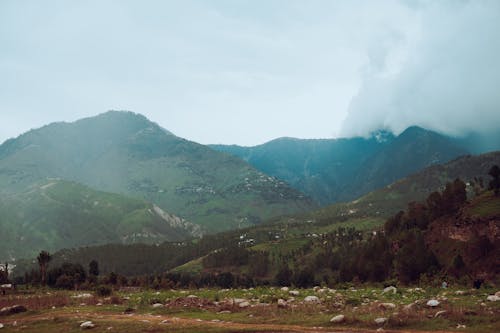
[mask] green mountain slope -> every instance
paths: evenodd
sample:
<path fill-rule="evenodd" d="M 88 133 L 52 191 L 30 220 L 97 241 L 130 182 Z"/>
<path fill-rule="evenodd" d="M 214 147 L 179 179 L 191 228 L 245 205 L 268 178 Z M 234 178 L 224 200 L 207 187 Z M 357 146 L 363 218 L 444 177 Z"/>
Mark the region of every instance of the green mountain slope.
<path fill-rule="evenodd" d="M 67 247 L 75 247 L 111 243 L 160 243 L 166 241 L 180 240 L 200 234 L 200 228 L 175 216 L 165 213 L 157 207 L 144 201 L 125 197 L 121 195 L 97 191 L 77 183 L 52 179 L 33 185 L 25 192 L 9 196 L 0 196 L 0 233 L 2 237 L 0 244 L 0 259 L 27 257 L 32 256 L 42 250 L 52 251 Z"/>
<path fill-rule="evenodd" d="M 275 140 L 259 146 L 248 147 L 213 145 L 214 149 L 226 152 L 242 158 L 260 170 L 285 181 L 322 204 L 351 200 L 431 165 L 446 162 L 458 156 L 468 154 L 467 150 L 461 146 L 457 140 L 417 127 L 411 127 L 396 137 L 384 131 L 375 133 L 369 138 L 332 139 L 328 140 L 305 140 L 285 138 Z"/>
<path fill-rule="evenodd" d="M 406 208 L 409 202 L 423 200 L 431 193 L 438 190 L 443 190 L 446 183 L 459 178 L 467 182 L 467 190 L 472 195 L 477 187 L 486 187 L 490 178 L 486 172 L 494 165 L 500 165 L 500 152 L 494 152 L 475 156 L 467 155 L 444 164 L 435 165 L 431 166 L 380 189 L 369 193 L 351 202 L 333 204 L 313 212 L 302 215 L 300 220 L 344 220 L 354 218 L 379 217 L 386 218 Z"/>
<path fill-rule="evenodd" d="M 140 115 L 129 112 L 110 111 L 95 117 L 83 119 L 72 123 L 55 123 L 26 133 L 17 138 L 6 141 L 0 148 L 0 192 L 13 193 L 23 191 L 33 183 L 51 176 L 78 182 L 100 190 L 118 193 L 149 201 L 170 212 L 203 226 L 210 232 L 255 224 L 272 216 L 308 210 L 314 207 L 309 199 L 283 182 L 263 174 L 239 159 L 213 150 L 205 146 L 177 137 Z"/>
<path fill-rule="evenodd" d="M 321 204 L 325 204 L 338 201 L 342 195 L 342 189 L 346 187 L 350 178 L 367 159 L 381 149 L 393 139 L 392 135 L 387 133 L 379 133 L 384 135 L 367 139 L 362 138 L 344 139 L 308 139 L 304 140 L 291 138 L 280 138 L 258 146 L 251 147 L 212 145 L 214 149 L 232 154 L 245 160 L 261 171 L 285 181 L 295 188 L 309 195 Z"/>

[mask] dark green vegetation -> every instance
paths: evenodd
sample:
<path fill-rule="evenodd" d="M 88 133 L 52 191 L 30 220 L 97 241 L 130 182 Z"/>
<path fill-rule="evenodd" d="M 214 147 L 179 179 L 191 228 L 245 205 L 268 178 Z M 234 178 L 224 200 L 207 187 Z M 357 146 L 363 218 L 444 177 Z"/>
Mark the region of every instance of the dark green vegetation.
<path fill-rule="evenodd" d="M 150 202 L 191 222 L 201 225 L 209 232 L 256 224 L 269 217 L 308 210 L 314 207 L 310 200 L 281 181 L 261 173 L 239 159 L 213 150 L 207 147 L 175 136 L 144 117 L 130 112 L 111 111 L 99 116 L 80 120 L 73 123 L 54 123 L 7 141 L 0 146 L 0 194 L 5 198 L 27 195 L 36 184 L 45 183 L 52 178 L 74 181 L 98 190 L 116 193 Z M 141 220 L 139 211 L 124 224 L 117 221 L 124 233 L 135 232 L 138 228 L 132 224 L 134 219 Z M 57 207 L 50 206 L 53 201 L 43 202 L 43 218 L 52 219 L 57 213 Z M 17 224 L 26 224 L 22 209 L 14 212 Z M 85 227 L 92 230 L 102 227 L 106 220 L 88 219 L 99 225 Z M 6 216 L 0 215 L 1 225 L 5 225 Z M 54 244 L 50 239 L 55 235 L 41 235 Z M 171 240 L 178 235 L 170 235 Z M 118 233 L 115 237 L 123 236 Z"/>
<path fill-rule="evenodd" d="M 396 137 L 386 132 L 378 132 L 367 138 L 305 140 L 286 138 L 277 139 L 259 146 L 249 147 L 213 145 L 214 149 L 226 152 L 242 158 L 258 169 L 268 174 L 284 180 L 295 188 L 307 194 L 322 204 L 352 200 L 362 195 L 391 183 L 401 178 L 431 165 L 439 164 L 468 153 L 463 142 L 417 127 L 411 127 Z"/>
<path fill-rule="evenodd" d="M 415 201 L 424 201 L 432 192 L 444 189 L 446 183 L 458 178 L 463 180 L 468 184 L 466 188 L 468 195 L 472 196 L 481 191 L 487 189 L 492 178 L 488 172 L 493 165 L 500 165 L 500 152 L 493 152 L 476 156 L 463 156 L 444 164 L 431 166 L 397 181 L 387 186 L 369 193 L 351 202 L 334 204 L 309 213 L 288 217 L 283 217 L 275 220 L 284 221 L 292 218 L 298 221 L 306 221 L 310 220 L 325 223 L 335 223 L 339 221 L 346 221 L 354 219 L 353 226 L 356 219 L 374 218 L 383 220 L 406 208 L 409 203 Z"/>
<path fill-rule="evenodd" d="M 53 251 L 58 249 L 112 243 L 157 243 L 185 239 L 199 234 L 199 227 L 191 224 L 175 216 L 167 214 L 157 207 L 142 200 L 94 190 L 81 184 L 55 179 L 51 179 L 34 183 L 23 192 L 6 196 L 0 196 L 0 233 L 2 237 L 0 244 L 0 258 L 15 258 L 32 257 L 42 249 Z"/>

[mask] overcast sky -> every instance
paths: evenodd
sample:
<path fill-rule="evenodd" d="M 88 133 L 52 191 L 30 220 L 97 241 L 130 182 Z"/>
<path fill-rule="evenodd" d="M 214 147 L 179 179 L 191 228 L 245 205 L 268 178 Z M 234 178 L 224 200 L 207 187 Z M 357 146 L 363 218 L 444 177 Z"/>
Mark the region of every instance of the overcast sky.
<path fill-rule="evenodd" d="M 367 134 L 381 127 L 398 132 L 411 125 L 420 125 L 456 136 L 474 130 L 500 130 L 500 1 L 345 1 L 283 0 L 151 1 L 147 0 L 45 1 L 0 0 L 0 141 L 53 121 L 72 121 L 113 109 L 130 110 L 144 115 L 179 136 L 202 143 L 233 143 L 247 145 L 259 144 L 277 137 L 326 138 Z"/>

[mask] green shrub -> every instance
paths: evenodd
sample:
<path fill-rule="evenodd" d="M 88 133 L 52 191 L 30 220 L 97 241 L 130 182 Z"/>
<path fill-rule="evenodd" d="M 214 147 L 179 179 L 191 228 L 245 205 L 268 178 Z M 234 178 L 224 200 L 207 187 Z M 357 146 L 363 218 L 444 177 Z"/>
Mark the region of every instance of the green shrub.
<path fill-rule="evenodd" d="M 109 296 L 112 294 L 112 290 L 109 286 L 103 285 L 96 287 L 96 294 L 99 296 L 104 297 Z"/>

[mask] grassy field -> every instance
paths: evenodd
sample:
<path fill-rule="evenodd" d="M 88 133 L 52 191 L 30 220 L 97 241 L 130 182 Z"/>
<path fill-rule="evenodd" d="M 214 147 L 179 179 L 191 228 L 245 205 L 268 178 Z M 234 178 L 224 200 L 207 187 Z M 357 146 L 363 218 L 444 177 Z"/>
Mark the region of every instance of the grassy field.
<path fill-rule="evenodd" d="M 500 302 L 487 301 L 487 296 L 496 293 L 494 289 L 469 290 L 426 288 L 398 288 L 396 293 L 390 292 L 384 293 L 380 287 L 337 290 L 322 288 L 296 290 L 299 294 L 291 296 L 290 291 L 279 288 L 261 288 L 251 289 L 211 289 L 144 291 L 136 290 L 118 291 L 109 297 L 99 297 L 90 292 L 76 292 L 45 290 L 26 290 L 15 294 L 0 297 L 0 308 L 20 304 L 27 308 L 26 312 L 0 317 L 0 323 L 4 325 L 1 332 L 81 332 L 80 323 L 91 320 L 95 326 L 91 331 L 100 332 L 328 332 L 341 330 L 345 332 L 368 332 L 382 328 L 387 331 L 402 332 L 414 331 L 477 332 L 491 333 L 500 331 Z M 332 324 L 329 319 L 342 313 L 346 318 L 342 323 Z M 430 298 L 440 301 L 440 305 L 434 308 L 425 305 Z M 318 296 L 318 302 L 306 302 L 306 296 Z M 385 324 L 375 324 L 375 318 L 386 318 Z M 278 306 L 278 299 L 285 300 L 286 305 Z"/>

